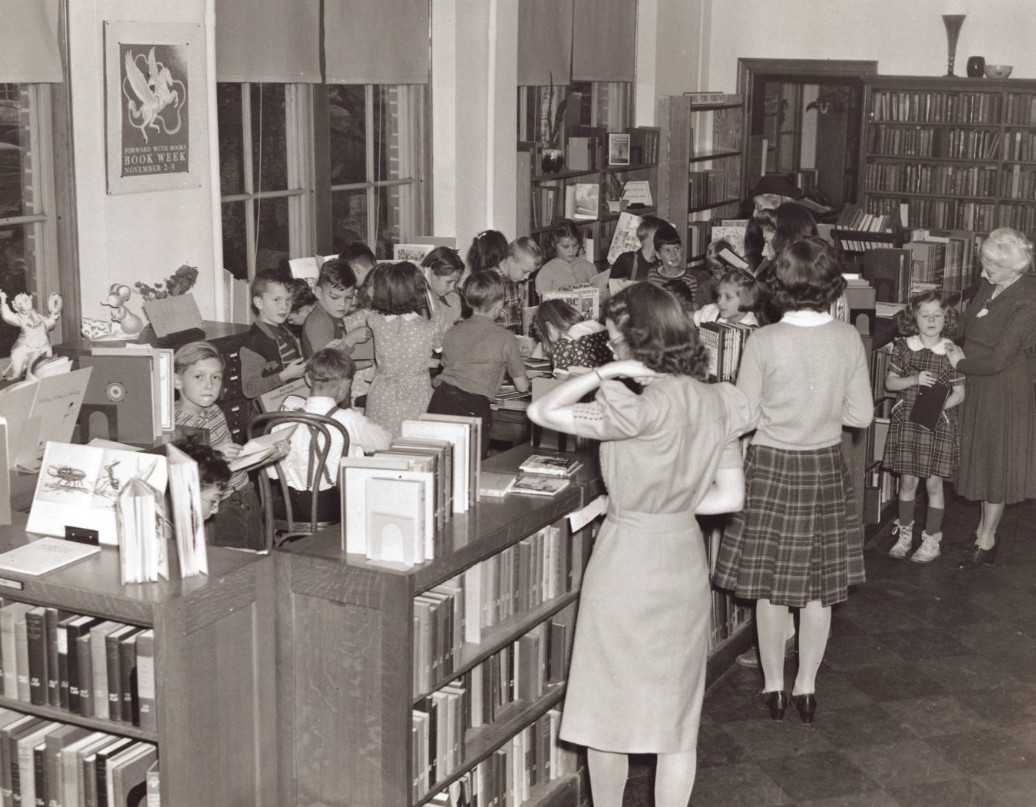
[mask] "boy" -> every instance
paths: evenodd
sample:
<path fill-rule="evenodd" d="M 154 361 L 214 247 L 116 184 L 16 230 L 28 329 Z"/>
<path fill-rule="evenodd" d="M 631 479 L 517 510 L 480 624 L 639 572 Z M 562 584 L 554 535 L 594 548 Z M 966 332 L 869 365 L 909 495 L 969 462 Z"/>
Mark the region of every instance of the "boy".
<path fill-rule="evenodd" d="M 443 339 L 443 370 L 436 380 L 437 385 L 428 408 L 429 413 L 475 416 L 482 418 L 483 456 L 487 454 L 492 417 L 490 400 L 498 394 L 506 371 L 518 391 L 525 392 L 530 386 L 517 340 L 514 334 L 494 322 L 503 309 L 505 294 L 504 282 L 498 273 L 489 270 L 475 273 L 465 282 L 464 295 L 473 315 L 448 329 Z"/>
<path fill-rule="evenodd" d="M 698 281 L 694 274 L 686 267 L 682 252 L 682 246 L 679 234 L 673 226 L 667 222 L 663 222 L 654 233 L 654 248 L 660 260 L 660 264 L 648 271 L 647 281 L 671 292 L 680 300 L 689 315 L 697 309 Z"/>
<path fill-rule="evenodd" d="M 245 336 L 239 350 L 242 390 L 244 397 L 255 400 L 260 395 L 303 375 L 305 368 L 301 347 L 285 324 L 291 310 L 292 292 L 290 282 L 275 270 L 264 270 L 257 273 L 251 285 L 252 304 L 258 316 Z"/>
<path fill-rule="evenodd" d="M 493 269 L 503 280 L 504 290 L 504 298 L 498 322 L 512 332 L 521 332 L 523 308 L 528 304 L 528 278 L 540 269 L 543 262 L 543 251 L 531 236 L 521 236 L 510 243 L 507 254 L 497 267 Z"/>
<path fill-rule="evenodd" d="M 343 261 L 353 270 L 356 280 L 356 286 L 361 287 L 370 273 L 376 267 L 376 259 L 370 248 L 364 242 L 358 241 L 350 244 L 339 254 L 338 259 Z"/>
<path fill-rule="evenodd" d="M 355 372 L 354 361 L 337 349 L 326 348 L 316 352 L 306 364 L 306 377 L 312 391 L 304 401 L 296 395 L 285 400 L 282 410 L 298 410 L 332 418 L 344 426 L 349 436 L 348 457 L 361 457 L 390 447 L 391 437 L 384 429 L 349 407 L 352 383 Z M 281 462 L 289 488 L 294 511 L 308 520 L 310 512 L 309 480 L 310 430 L 302 424 L 293 433 L 288 454 Z M 343 438 L 338 430 L 330 429 L 331 440 L 326 462 L 326 473 L 319 475 L 318 521 L 336 521 L 339 517 L 339 498 L 336 486 L 338 465 L 343 453 Z"/>
<path fill-rule="evenodd" d="M 340 259 L 334 258 L 323 264 L 313 291 L 317 303 L 307 317 L 302 330 L 303 353 L 307 358 L 337 340 L 336 347 L 349 354 L 356 343 L 366 340 L 366 329 L 360 327 L 347 335 L 343 323 L 344 317 L 356 308 L 357 278 L 349 264 Z"/>
<path fill-rule="evenodd" d="M 664 223 L 662 219 L 652 215 L 646 215 L 641 218 L 636 231 L 637 236 L 641 244 L 640 250 L 625 252 L 618 256 L 611 268 L 609 279 L 620 279 L 634 281 L 641 281 L 646 280 L 650 270 L 658 267 L 660 262 L 654 248 L 654 235 L 660 225 Z"/>

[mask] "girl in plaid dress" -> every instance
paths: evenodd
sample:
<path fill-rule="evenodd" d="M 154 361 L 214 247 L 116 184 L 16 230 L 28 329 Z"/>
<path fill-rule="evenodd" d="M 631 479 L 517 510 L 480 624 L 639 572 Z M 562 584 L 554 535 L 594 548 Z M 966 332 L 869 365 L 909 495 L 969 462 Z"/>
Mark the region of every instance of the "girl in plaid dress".
<path fill-rule="evenodd" d="M 785 640 L 790 608 L 799 610 L 799 667 L 791 697 L 804 723 L 812 723 L 815 707 L 815 679 L 827 645 L 832 605 L 847 598 L 849 585 L 863 583 L 862 536 L 849 474 L 841 452 L 841 426 L 865 428 L 873 419 L 873 404 L 865 349 L 856 328 L 833 318 L 828 310 L 844 289 L 840 263 L 826 242 L 814 236 L 795 239 L 779 253 L 773 270 L 771 299 L 784 313 L 780 321 L 757 330 L 745 344 L 737 385 L 745 393 L 757 426 L 745 461 L 746 497 L 744 509 L 729 521 L 718 555 L 714 583 L 743 598 L 755 600 L 760 659 L 766 683 L 760 696 L 774 720 L 781 720 L 790 698 L 784 687 Z"/>
<path fill-rule="evenodd" d="M 894 534 L 898 533 L 898 540 L 888 553 L 892 558 L 904 559 L 912 548 L 915 501 L 919 480 L 924 478 L 928 497 L 928 506 L 921 547 L 909 558 L 914 562 L 928 563 L 940 555 L 941 525 L 945 509 L 943 479 L 953 477 L 959 461 L 959 443 L 956 407 L 965 399 L 964 376 L 953 368 L 946 354 L 950 340 L 944 337 L 956 334 L 958 313 L 948 305 L 939 291 L 928 291 L 913 297 L 910 304 L 897 315 L 897 325 L 900 336 L 895 342 L 885 384 L 887 391 L 899 393 L 892 409 L 883 463 L 887 470 L 900 474 L 898 513 Z M 939 384 L 951 387 L 935 430 L 913 422 L 910 416 L 921 389 Z"/>

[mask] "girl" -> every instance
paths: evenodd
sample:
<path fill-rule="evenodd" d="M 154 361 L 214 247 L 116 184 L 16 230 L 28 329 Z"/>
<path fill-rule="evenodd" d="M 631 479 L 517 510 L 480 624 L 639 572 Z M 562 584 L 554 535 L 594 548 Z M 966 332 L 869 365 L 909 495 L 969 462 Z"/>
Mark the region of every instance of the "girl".
<path fill-rule="evenodd" d="M 580 256 L 582 245 L 582 237 L 575 223 L 567 219 L 563 219 L 554 224 L 551 231 L 551 242 L 555 257 L 542 266 L 535 278 L 535 289 L 538 294 L 590 284 L 597 275 L 596 267 L 586 259 Z"/>
<path fill-rule="evenodd" d="M 765 686 L 761 695 L 774 720 L 782 720 L 789 698 L 784 689 L 785 642 L 790 608 L 799 609 L 799 667 L 791 697 L 804 723 L 811 724 L 816 706 L 815 679 L 827 645 L 832 605 L 847 598 L 848 586 L 863 582 L 862 534 L 855 512 L 854 492 L 841 450 L 841 426 L 866 428 L 874 415 L 865 349 L 856 328 L 832 318 L 827 309 L 845 287 L 840 264 L 831 248 L 817 237 L 794 240 L 777 256 L 773 277 L 773 297 L 784 314 L 780 322 L 758 329 L 745 344 L 737 385 L 747 396 L 757 426 L 746 459 L 746 501 L 743 510 L 733 516 L 722 540 L 715 573 L 716 586 L 734 591 L 738 597 L 756 600 L 756 621 Z"/>
<path fill-rule="evenodd" d="M 888 391 L 899 393 L 892 410 L 883 463 L 887 470 L 900 474 L 898 516 L 893 534 L 898 533 L 898 540 L 889 552 L 890 557 L 901 559 L 906 557 L 912 547 L 915 501 L 919 479 L 925 479 L 928 498 L 926 526 L 922 534 L 922 546 L 910 557 L 913 562 L 929 563 L 940 555 L 941 527 L 945 507 L 943 479 L 954 476 L 959 460 L 959 445 L 956 407 L 965 399 L 964 376 L 954 369 L 947 356 L 948 337 L 956 334 L 958 319 L 957 312 L 947 304 L 940 291 L 928 291 L 913 297 L 908 306 L 898 313 L 896 322 L 900 337 L 895 341 L 885 386 Z M 921 389 L 942 383 L 953 388 L 943 405 L 943 412 L 934 431 L 911 421 L 910 415 Z"/>
<path fill-rule="evenodd" d="M 377 266 L 368 278 L 370 289 L 370 307 L 346 316 L 344 320 L 346 332 L 365 325 L 372 331 L 376 369 L 367 395 L 366 416 L 394 436 L 399 437 L 403 420 L 416 418 L 426 411 L 432 394 L 428 365 L 433 351 L 440 348 L 444 330 L 442 317 L 430 315 L 428 304 L 428 286 L 419 268 L 410 261 Z"/>
<path fill-rule="evenodd" d="M 694 325 L 699 326 L 703 323 L 715 321 L 757 326 L 758 322 L 754 312 L 757 301 L 757 285 L 755 279 L 746 271 L 739 269 L 730 269 L 720 277 L 717 289 L 717 302 L 707 304 L 693 314 Z"/>
<path fill-rule="evenodd" d="M 562 300 L 546 300 L 536 310 L 533 327 L 542 347 L 544 355 L 550 357 L 555 373 L 593 369 L 608 362 L 612 358 L 608 343 L 607 329 L 598 322 L 583 320 L 578 310 Z"/>
<path fill-rule="evenodd" d="M 443 320 L 445 327 L 449 327 L 460 318 L 462 305 L 461 297 L 456 288 L 465 268 L 464 264 L 456 250 L 448 247 L 440 246 L 432 250 L 426 255 L 421 264 L 431 295 L 431 310 Z"/>
<path fill-rule="evenodd" d="M 466 256 L 466 260 L 469 271 L 473 274 L 477 272 L 498 267 L 508 253 L 508 242 L 503 233 L 495 230 L 486 230 L 475 236 Z"/>
<path fill-rule="evenodd" d="M 584 576 L 560 734 L 565 741 L 587 746 L 592 799 L 595 807 L 622 807 L 630 753 L 657 753 L 654 793 L 656 807 L 686 807 L 694 784 L 698 733 L 704 689 L 711 600 L 707 562 L 696 514 L 728 513 L 741 507 L 744 490 L 738 436 L 749 426 L 745 399 L 732 385 L 702 383 L 707 358 L 679 301 L 671 294 L 645 282 L 626 287 L 605 304 L 605 324 L 617 360 L 566 381 L 529 405 L 528 417 L 541 426 L 599 440 L 602 474 L 610 496 L 608 512 Z M 629 377 L 644 384 L 638 396 L 616 380 Z M 580 405 L 580 399 L 596 390 L 596 400 Z"/>

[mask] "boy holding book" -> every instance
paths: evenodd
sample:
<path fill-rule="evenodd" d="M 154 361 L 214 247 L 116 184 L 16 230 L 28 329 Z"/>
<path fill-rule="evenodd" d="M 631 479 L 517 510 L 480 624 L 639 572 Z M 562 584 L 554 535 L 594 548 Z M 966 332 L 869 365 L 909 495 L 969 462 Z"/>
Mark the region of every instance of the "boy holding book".
<path fill-rule="evenodd" d="M 641 244 L 641 249 L 620 254 L 611 268 L 609 277 L 614 280 L 619 279 L 635 281 L 645 281 L 650 271 L 658 267 L 660 263 L 654 244 L 654 235 L 659 226 L 664 223 L 662 219 L 652 215 L 644 215 L 637 227 L 636 234 Z"/>
<path fill-rule="evenodd" d="M 336 347 L 351 355 L 353 345 L 369 338 L 366 328 L 359 328 L 348 334 L 343 323 L 344 317 L 355 309 L 357 296 L 357 279 L 353 269 L 346 261 L 335 258 L 323 264 L 313 291 L 316 303 L 302 327 L 302 343 L 304 355 L 309 358 L 317 351 L 334 342 Z"/>
<path fill-rule="evenodd" d="M 443 370 L 436 380 L 437 385 L 428 408 L 429 413 L 474 416 L 482 418 L 483 456 L 488 448 L 492 416 L 490 401 L 499 393 L 506 371 L 518 391 L 525 392 L 530 387 L 517 339 L 513 333 L 495 322 L 505 304 L 505 289 L 503 279 L 493 270 L 474 273 L 464 285 L 464 298 L 472 310 L 472 315 L 449 329 L 443 339 Z"/>
<path fill-rule="evenodd" d="M 241 373 L 242 393 L 247 398 L 253 399 L 303 375 L 305 368 L 301 345 L 285 324 L 291 311 L 292 291 L 290 279 L 273 270 L 264 270 L 257 273 L 251 285 L 252 304 L 258 316 L 245 336 L 239 351 Z"/>

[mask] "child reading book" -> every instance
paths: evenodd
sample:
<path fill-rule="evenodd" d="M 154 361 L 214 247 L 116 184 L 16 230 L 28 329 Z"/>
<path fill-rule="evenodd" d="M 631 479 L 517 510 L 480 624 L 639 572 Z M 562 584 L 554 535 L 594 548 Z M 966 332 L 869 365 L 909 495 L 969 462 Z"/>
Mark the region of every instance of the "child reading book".
<path fill-rule="evenodd" d="M 538 294 L 590 284 L 597 275 L 596 266 L 580 255 L 582 248 L 582 236 L 576 224 L 568 219 L 563 219 L 554 224 L 551 231 L 551 242 L 555 257 L 542 266 L 535 280 L 535 288 Z"/>
<path fill-rule="evenodd" d="M 264 270 L 257 273 L 251 285 L 252 304 L 257 314 L 256 320 L 246 334 L 239 350 L 242 392 L 246 398 L 255 399 L 260 395 L 303 375 L 305 367 L 301 346 L 285 324 L 291 310 L 291 281 L 275 270 Z"/>

